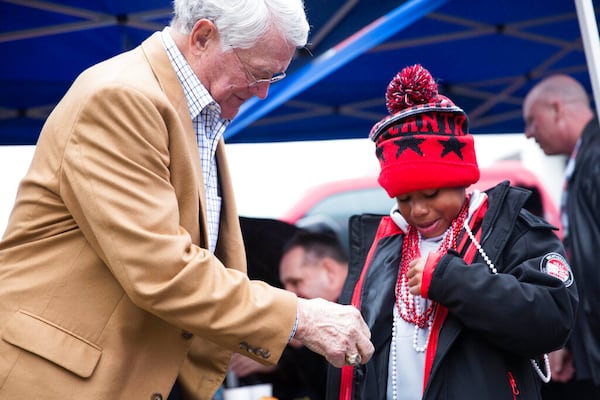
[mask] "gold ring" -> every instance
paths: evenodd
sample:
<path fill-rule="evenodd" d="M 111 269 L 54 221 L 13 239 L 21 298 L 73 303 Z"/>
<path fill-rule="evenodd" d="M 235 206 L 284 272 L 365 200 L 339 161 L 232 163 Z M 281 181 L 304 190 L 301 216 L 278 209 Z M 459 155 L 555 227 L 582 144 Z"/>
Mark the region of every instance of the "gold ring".
<path fill-rule="evenodd" d="M 346 355 L 346 361 L 348 365 L 356 365 L 360 363 L 361 362 L 361 358 L 360 354 L 356 353 L 357 354 Z"/>

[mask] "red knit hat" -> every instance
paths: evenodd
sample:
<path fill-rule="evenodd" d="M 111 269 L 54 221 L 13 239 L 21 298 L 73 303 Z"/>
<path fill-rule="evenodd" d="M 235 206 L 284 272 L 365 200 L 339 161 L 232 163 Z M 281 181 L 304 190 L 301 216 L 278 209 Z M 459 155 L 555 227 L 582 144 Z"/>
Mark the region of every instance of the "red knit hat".
<path fill-rule="evenodd" d="M 376 154 L 381 166 L 378 182 L 387 192 L 391 198 L 414 191 L 448 187 L 466 187 L 478 181 L 480 174 L 476 158 L 473 138 L 468 132 L 468 118 L 464 111 L 446 97 L 438 93 L 437 85 L 428 70 L 419 65 L 403 68 L 388 85 L 386 96 L 386 105 L 391 114 L 374 125 L 368 137 L 376 143 Z"/>

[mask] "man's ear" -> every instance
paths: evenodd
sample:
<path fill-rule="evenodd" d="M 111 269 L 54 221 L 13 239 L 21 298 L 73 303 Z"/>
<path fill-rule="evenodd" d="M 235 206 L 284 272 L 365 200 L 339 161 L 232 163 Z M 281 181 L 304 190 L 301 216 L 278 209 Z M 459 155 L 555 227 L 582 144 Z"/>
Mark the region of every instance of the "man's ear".
<path fill-rule="evenodd" d="M 194 26 L 189 36 L 190 43 L 190 47 L 194 53 L 199 52 L 204 52 L 212 40 L 218 42 L 219 38 L 218 32 L 213 22 L 207 19 L 199 19 Z"/>
<path fill-rule="evenodd" d="M 564 117 L 564 105 L 561 101 L 557 100 L 552 100 L 550 103 L 549 107 L 550 107 L 553 113 L 552 117 L 555 122 L 559 119 Z"/>
<path fill-rule="evenodd" d="M 321 265 L 324 269 L 329 283 L 330 284 L 334 283 L 336 281 L 337 273 L 337 267 L 336 263 L 332 258 L 328 257 L 324 257 L 321 261 Z"/>

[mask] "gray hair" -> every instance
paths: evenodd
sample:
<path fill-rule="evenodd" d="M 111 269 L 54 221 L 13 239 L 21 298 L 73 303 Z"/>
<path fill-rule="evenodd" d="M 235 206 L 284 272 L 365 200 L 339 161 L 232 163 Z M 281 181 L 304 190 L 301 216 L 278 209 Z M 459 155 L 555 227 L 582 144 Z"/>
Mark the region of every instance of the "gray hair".
<path fill-rule="evenodd" d="M 253 47 L 260 38 L 273 26 L 290 42 L 298 48 L 306 45 L 309 27 L 304 8 L 303 0 L 174 0 L 174 17 L 170 24 L 172 28 L 184 34 L 189 34 L 196 22 L 202 19 L 207 19 L 213 22 L 218 29 L 223 47 L 246 48 Z"/>

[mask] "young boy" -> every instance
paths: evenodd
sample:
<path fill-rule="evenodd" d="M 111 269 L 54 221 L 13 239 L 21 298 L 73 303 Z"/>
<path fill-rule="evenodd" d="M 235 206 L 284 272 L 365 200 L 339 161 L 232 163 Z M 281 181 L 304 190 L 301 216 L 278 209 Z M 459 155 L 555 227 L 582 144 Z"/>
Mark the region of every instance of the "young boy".
<path fill-rule="evenodd" d="M 564 250 L 551 225 L 522 208 L 530 193 L 504 182 L 484 192 L 467 193 L 466 188 L 479 179 L 479 170 L 466 114 L 449 99 L 437 93 L 437 85 L 427 70 L 416 64 L 404 69 L 390 83 L 386 96 L 389 115 L 373 127 L 370 137 L 375 143 L 380 166 L 379 183 L 397 203 L 389 215 L 377 220 L 379 225 L 368 252 L 359 245 L 370 242 L 363 237 L 351 239 L 350 270 L 340 301 L 359 307 L 371 331 L 376 353 L 366 365 L 331 369 L 328 387 L 328 399 L 449 400 L 540 399 L 540 382 L 550 380 L 550 369 L 545 354 L 564 345 L 573 325 L 578 300 L 571 270 L 564 257 Z M 354 227 L 367 227 L 373 216 L 362 216 L 351 221 Z"/>

